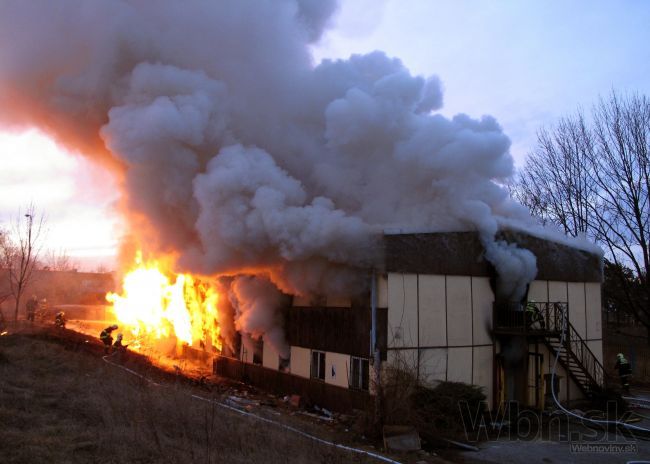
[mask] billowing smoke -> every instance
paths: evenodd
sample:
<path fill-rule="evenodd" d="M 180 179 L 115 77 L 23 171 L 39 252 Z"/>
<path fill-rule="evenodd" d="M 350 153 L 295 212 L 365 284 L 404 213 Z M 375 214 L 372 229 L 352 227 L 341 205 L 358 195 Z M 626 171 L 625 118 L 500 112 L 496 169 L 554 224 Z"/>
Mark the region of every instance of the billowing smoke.
<path fill-rule="evenodd" d="M 442 231 L 479 230 L 491 260 L 504 279 L 504 292 L 519 293 L 536 274 L 534 255 L 494 239 L 500 225 L 526 226 L 532 224 L 527 211 L 512 201 L 498 182 L 509 177 L 513 169 L 509 140 L 493 117 L 474 119 L 462 113 L 450 119 L 436 112 L 442 105 L 442 84 L 437 76 L 413 76 L 399 60 L 378 52 L 314 64 L 308 46 L 321 36 L 336 6 L 331 0 L 192 1 L 86 0 L 4 0 L 0 5 L 0 123 L 6 126 L 38 126 L 68 146 L 103 163 L 115 172 L 124 193 L 121 208 L 148 252 L 175 252 L 181 269 L 205 275 L 264 275 L 279 289 L 289 293 L 350 295 L 363 285 L 355 269 L 369 267 L 375 258 L 375 238 L 385 229 Z M 241 277 L 232 286 L 239 328 L 251 334 L 272 333 L 273 316 L 262 317 L 275 300 L 267 282 Z M 271 302 L 261 309 L 249 300 L 262 294 Z"/>

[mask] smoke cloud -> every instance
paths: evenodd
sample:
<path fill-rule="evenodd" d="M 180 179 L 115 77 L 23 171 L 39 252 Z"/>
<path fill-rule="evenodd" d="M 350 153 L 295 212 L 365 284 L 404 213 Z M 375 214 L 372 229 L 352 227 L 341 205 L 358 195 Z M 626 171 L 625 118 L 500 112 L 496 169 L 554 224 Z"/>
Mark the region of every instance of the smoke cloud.
<path fill-rule="evenodd" d="M 124 193 L 121 208 L 149 252 L 174 252 L 182 270 L 208 275 L 265 274 L 270 281 L 235 279 L 232 287 L 239 328 L 250 334 L 270 333 L 273 321 L 268 309 L 249 304 L 252 297 L 263 293 L 273 306 L 270 285 L 295 294 L 328 293 L 343 295 L 358 291 L 362 282 L 354 269 L 368 267 L 375 258 L 375 237 L 386 229 L 441 231 L 480 230 L 489 258 L 505 278 L 508 292 L 518 292 L 535 274 L 535 260 L 531 253 L 494 240 L 500 225 L 532 226 L 528 212 L 511 200 L 499 183 L 512 175 L 513 162 L 509 152 L 510 142 L 495 119 L 487 115 L 477 119 L 461 114 L 449 119 L 436 112 L 443 104 L 443 87 L 438 76 L 413 76 L 399 60 L 378 52 L 314 64 L 307 47 L 321 36 L 337 4 L 332 0 L 184 1 L 95 0 L 23 1 L 4 0 L 0 5 L 0 124 L 14 127 L 37 126 L 68 146 L 114 170 Z"/>

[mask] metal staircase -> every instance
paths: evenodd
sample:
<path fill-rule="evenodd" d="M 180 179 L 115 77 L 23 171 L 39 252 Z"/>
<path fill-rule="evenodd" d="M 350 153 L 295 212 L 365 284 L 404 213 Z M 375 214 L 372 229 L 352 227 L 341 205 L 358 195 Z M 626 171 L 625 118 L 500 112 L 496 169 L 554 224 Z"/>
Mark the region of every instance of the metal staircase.
<path fill-rule="evenodd" d="M 521 309 L 513 309 L 512 305 L 495 304 L 494 313 L 494 334 L 499 335 L 517 335 L 540 340 L 546 345 L 554 358 L 559 353 L 559 363 L 566 371 L 587 398 L 592 398 L 605 388 L 607 379 L 604 367 L 589 348 L 586 342 L 578 333 L 569 321 L 564 319 L 568 313 L 568 304 L 563 302 L 536 302 L 529 304 L 527 312 Z M 561 334 L 565 331 L 564 340 Z"/>

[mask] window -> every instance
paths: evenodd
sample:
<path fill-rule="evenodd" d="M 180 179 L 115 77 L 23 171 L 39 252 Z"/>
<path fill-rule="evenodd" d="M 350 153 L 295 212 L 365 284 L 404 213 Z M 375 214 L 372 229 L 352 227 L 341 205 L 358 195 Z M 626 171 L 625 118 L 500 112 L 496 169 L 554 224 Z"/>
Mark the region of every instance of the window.
<path fill-rule="evenodd" d="M 355 357 L 351 357 L 350 376 L 350 387 L 355 389 L 366 390 L 366 392 L 369 388 L 369 363 L 368 359 L 359 358 Z"/>
<path fill-rule="evenodd" d="M 291 359 L 290 352 L 287 358 L 283 358 L 282 356 L 279 356 L 279 370 L 282 372 L 290 373 L 290 357 Z"/>
<path fill-rule="evenodd" d="M 311 368 L 311 378 L 321 380 L 325 380 L 325 353 L 321 351 L 312 351 Z"/>
<path fill-rule="evenodd" d="M 253 358 L 253 364 L 258 365 L 262 365 L 263 359 L 263 339 L 261 338 L 253 342 L 256 344 L 254 345 Z"/>

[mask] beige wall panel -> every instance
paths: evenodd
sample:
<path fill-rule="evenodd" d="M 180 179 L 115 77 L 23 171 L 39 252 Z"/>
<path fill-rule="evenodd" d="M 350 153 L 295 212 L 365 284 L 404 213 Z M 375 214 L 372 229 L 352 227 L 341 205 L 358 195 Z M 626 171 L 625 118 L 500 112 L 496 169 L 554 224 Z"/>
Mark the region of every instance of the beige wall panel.
<path fill-rule="evenodd" d="M 473 345 L 491 344 L 492 342 L 490 331 L 492 327 L 492 316 L 494 296 L 487 277 L 472 277 L 472 286 L 471 284 L 472 298 L 473 328 Z"/>
<path fill-rule="evenodd" d="M 601 364 L 605 365 L 606 364 L 603 360 L 603 345 L 602 340 L 588 340 L 587 344 L 589 348 Z M 609 360 L 610 364 L 614 364 L 615 360 Z M 612 367 L 610 366 L 604 366 L 607 367 Z"/>
<path fill-rule="evenodd" d="M 350 355 L 348 355 L 330 352 L 326 352 L 325 359 L 326 368 L 325 369 L 325 383 L 347 388 L 349 387 L 349 373 Z"/>
<path fill-rule="evenodd" d="M 405 349 L 401 350 L 392 350 L 388 351 L 387 356 L 387 362 L 382 364 L 382 366 L 386 367 L 386 365 L 393 367 L 405 366 L 415 372 L 417 370 L 418 360 L 418 351 L 415 349 Z"/>
<path fill-rule="evenodd" d="M 406 274 L 388 273 L 388 347 L 417 347 L 418 330 L 417 311 L 417 274 Z"/>
<path fill-rule="evenodd" d="M 295 346 L 291 346 L 290 372 L 295 375 L 307 378 L 310 378 L 311 354 L 311 350 L 304 348 Z"/>
<path fill-rule="evenodd" d="M 490 408 L 492 407 L 493 387 L 493 355 L 491 346 L 484 347 L 473 347 L 473 383 L 483 388 L 483 392 L 486 396 L 487 401 Z"/>
<path fill-rule="evenodd" d="M 471 278 L 463 276 L 446 276 L 447 323 L 448 346 L 472 345 L 472 325 L 471 302 Z"/>
<path fill-rule="evenodd" d="M 548 301 L 553 302 L 568 302 L 567 290 L 567 286 L 566 282 L 552 281 L 548 281 L 548 289 L 549 293 L 548 297 Z"/>
<path fill-rule="evenodd" d="M 271 369 L 278 370 L 279 368 L 279 354 L 267 343 L 263 343 L 263 357 L 262 361 L 264 367 Z"/>
<path fill-rule="evenodd" d="M 447 379 L 448 381 L 472 383 L 472 347 L 463 347 L 461 348 L 448 348 L 448 372 Z"/>
<path fill-rule="evenodd" d="M 419 314 L 420 346 L 446 346 L 446 316 L 445 277 L 436 275 L 419 275 Z"/>
<path fill-rule="evenodd" d="M 388 281 L 387 276 L 381 275 L 377 277 L 377 303 L 378 307 L 383 308 L 388 308 Z"/>
<path fill-rule="evenodd" d="M 585 310 L 585 287 L 583 282 L 569 282 L 568 285 L 569 320 L 578 333 L 583 339 L 586 338 L 587 332 Z"/>
<path fill-rule="evenodd" d="M 600 339 L 602 336 L 602 321 L 601 283 L 598 283 L 589 282 L 585 283 L 586 295 L 586 306 L 587 328 L 587 339 Z"/>
<path fill-rule="evenodd" d="M 567 398 L 567 373 L 560 363 L 557 364 L 557 375 L 561 376 L 560 385 L 560 390 L 559 399 L 561 403 L 566 404 Z M 539 346 L 540 352 L 544 354 L 545 373 L 551 374 L 555 357 L 543 346 Z M 583 398 L 584 396 L 573 380 L 569 378 L 569 385 L 568 387 L 570 391 L 569 399 L 572 401 Z"/>
<path fill-rule="evenodd" d="M 544 358 L 543 360 L 544 364 L 544 374 L 551 374 L 553 365 L 555 359 L 549 350 L 543 345 L 539 345 L 539 352 L 543 354 Z M 561 377 L 560 382 L 560 391 L 559 398 L 560 402 L 565 402 L 567 397 L 566 386 L 566 372 L 558 362 L 556 374 Z M 550 390 L 548 393 L 550 394 Z"/>
<path fill-rule="evenodd" d="M 530 285 L 528 295 L 528 300 L 531 301 L 541 302 L 545 302 L 549 301 L 548 294 L 548 282 L 546 281 L 534 280 Z"/>
<path fill-rule="evenodd" d="M 447 349 L 443 348 L 439 348 L 437 349 L 424 349 L 420 350 L 420 379 L 422 382 L 433 386 L 437 381 L 446 381 L 447 365 Z"/>

